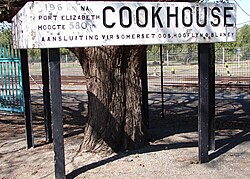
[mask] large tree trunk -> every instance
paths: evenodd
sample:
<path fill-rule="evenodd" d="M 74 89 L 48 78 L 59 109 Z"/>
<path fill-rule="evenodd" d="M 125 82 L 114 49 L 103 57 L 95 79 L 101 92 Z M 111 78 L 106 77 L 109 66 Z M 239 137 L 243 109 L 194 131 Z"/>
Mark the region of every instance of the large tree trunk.
<path fill-rule="evenodd" d="M 146 128 L 143 122 L 145 117 L 142 105 L 141 71 L 143 58 L 145 58 L 145 46 L 109 46 L 111 47 L 79 48 L 74 50 L 79 59 L 88 80 L 87 85 L 89 103 L 88 106 L 88 121 L 85 129 L 84 144 L 85 149 L 92 151 L 117 152 L 123 150 L 131 149 L 141 147 L 147 143 L 146 136 Z"/>

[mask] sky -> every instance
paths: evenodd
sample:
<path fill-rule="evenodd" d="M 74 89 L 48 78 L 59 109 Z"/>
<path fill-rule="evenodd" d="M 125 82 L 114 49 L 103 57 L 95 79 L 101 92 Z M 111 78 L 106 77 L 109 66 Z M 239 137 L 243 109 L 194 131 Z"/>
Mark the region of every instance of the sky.
<path fill-rule="evenodd" d="M 231 2 L 237 4 L 238 2 L 239 6 L 237 6 L 237 10 L 236 21 L 237 27 L 240 27 L 246 24 L 250 24 L 250 1 L 248 0 L 235 0 L 237 3 L 234 2 L 234 0 L 231 0 Z"/>

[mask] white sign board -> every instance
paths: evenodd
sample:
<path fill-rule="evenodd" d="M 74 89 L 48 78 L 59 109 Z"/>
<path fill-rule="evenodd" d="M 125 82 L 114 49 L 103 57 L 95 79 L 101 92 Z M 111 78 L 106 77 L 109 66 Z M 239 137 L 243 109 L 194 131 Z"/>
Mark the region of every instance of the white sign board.
<path fill-rule="evenodd" d="M 185 43 L 199 43 L 230 42 L 236 40 L 236 6 L 233 4 L 200 3 L 168 2 L 121 2 L 68 1 L 36 1 L 34 2 L 28 2 L 18 13 L 13 19 L 13 26 L 14 46 L 17 48 L 49 48 L 72 47 L 100 46 L 103 45 L 125 45 L 148 44 Z"/>

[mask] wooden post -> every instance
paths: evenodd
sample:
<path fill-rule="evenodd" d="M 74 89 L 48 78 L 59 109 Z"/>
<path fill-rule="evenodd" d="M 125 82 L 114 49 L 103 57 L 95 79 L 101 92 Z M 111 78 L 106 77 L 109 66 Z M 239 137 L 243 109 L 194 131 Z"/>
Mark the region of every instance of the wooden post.
<path fill-rule="evenodd" d="M 214 128 L 214 115 L 215 99 L 214 92 L 215 88 L 214 81 L 215 80 L 214 75 L 214 63 L 215 59 L 214 48 L 214 44 L 198 44 L 198 53 L 199 75 L 199 98 L 198 121 L 199 143 L 198 141 L 199 149 L 199 162 L 204 163 L 209 161 L 209 157 L 208 153 L 209 149 L 215 149 Z"/>
<path fill-rule="evenodd" d="M 46 136 L 46 141 L 47 143 L 51 143 L 53 139 L 52 138 L 52 133 L 51 110 L 50 100 L 49 83 L 49 76 L 48 59 L 48 50 L 46 49 L 41 49 L 41 54 L 42 72 L 43 92 L 44 113 L 45 130 Z"/>
<path fill-rule="evenodd" d="M 60 53 L 58 48 L 54 48 L 56 49 L 49 49 L 49 56 L 50 76 L 51 98 L 52 121 L 53 125 L 53 139 L 54 149 L 55 157 L 54 155 L 55 165 L 55 178 L 57 179 L 61 179 L 66 178 L 65 173 L 65 166 L 64 145 L 63 129 L 62 108 L 62 99 L 61 84 L 60 63 Z"/>
<path fill-rule="evenodd" d="M 25 120 L 26 132 L 27 148 L 35 147 L 34 146 L 34 140 L 32 122 L 32 114 L 31 103 L 30 88 L 29 73 L 28 62 L 28 58 L 27 49 L 21 49 L 20 51 L 21 59 L 21 63 L 22 79 L 23 87 L 24 105 L 24 112 Z"/>

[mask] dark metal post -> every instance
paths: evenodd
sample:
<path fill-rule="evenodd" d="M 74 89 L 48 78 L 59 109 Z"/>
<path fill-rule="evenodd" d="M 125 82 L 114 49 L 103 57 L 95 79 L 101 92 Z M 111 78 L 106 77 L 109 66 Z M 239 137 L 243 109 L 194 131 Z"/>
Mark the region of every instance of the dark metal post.
<path fill-rule="evenodd" d="M 145 119 L 144 123 L 148 129 L 149 127 L 149 117 L 148 100 L 148 86 L 147 69 L 147 51 L 146 47 L 145 47 L 143 63 L 142 64 L 142 73 L 141 71 L 142 77 L 142 95 L 143 107 L 143 111 L 144 109 L 143 114 L 145 115 L 144 118 Z"/>
<path fill-rule="evenodd" d="M 161 96 L 162 100 L 161 98 L 162 104 L 162 118 L 164 118 L 164 89 L 163 82 L 164 84 L 163 77 L 163 62 L 164 64 L 163 60 L 163 56 L 162 52 L 163 54 L 162 45 L 160 45 L 160 60 L 161 74 Z"/>
<path fill-rule="evenodd" d="M 56 49 L 49 49 L 49 56 L 50 76 L 51 98 L 52 119 L 53 127 L 53 139 L 54 149 L 55 157 L 54 155 L 55 165 L 55 178 L 57 179 L 61 179 L 66 178 L 65 173 L 65 166 L 64 145 L 63 129 L 62 108 L 62 99 L 61 84 L 60 63 L 60 53 L 58 48 L 54 48 Z"/>
<path fill-rule="evenodd" d="M 20 50 L 21 60 L 21 65 L 23 88 L 24 104 L 25 111 L 24 109 L 26 132 L 27 148 L 35 147 L 34 146 L 34 140 L 32 122 L 32 114 L 31 105 L 30 86 L 29 75 L 28 60 L 28 56 L 27 49 L 22 49 Z"/>
<path fill-rule="evenodd" d="M 51 110 L 50 100 L 49 83 L 49 76 L 48 59 L 48 50 L 46 49 L 41 49 L 41 54 L 42 70 L 42 74 L 43 90 L 43 94 L 44 112 L 45 128 L 46 138 L 46 142 L 51 143 L 53 139 L 52 138 L 52 133 Z"/>
<path fill-rule="evenodd" d="M 215 44 L 213 43 L 209 45 L 209 81 L 210 79 L 209 84 L 210 84 L 209 89 L 209 126 L 209 150 L 215 150 Z"/>
<path fill-rule="evenodd" d="M 214 44 L 198 44 L 198 53 L 199 75 L 199 100 L 198 119 L 198 123 L 199 141 L 198 146 L 199 144 L 199 162 L 204 163 L 209 161 L 208 150 L 214 148 L 215 139 L 214 141 L 214 110 L 215 102 L 214 92 L 215 88 L 214 83 L 214 61 L 215 56 L 214 51 Z"/>

